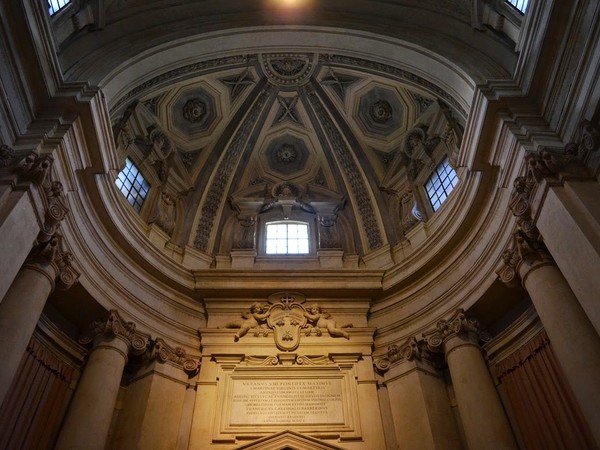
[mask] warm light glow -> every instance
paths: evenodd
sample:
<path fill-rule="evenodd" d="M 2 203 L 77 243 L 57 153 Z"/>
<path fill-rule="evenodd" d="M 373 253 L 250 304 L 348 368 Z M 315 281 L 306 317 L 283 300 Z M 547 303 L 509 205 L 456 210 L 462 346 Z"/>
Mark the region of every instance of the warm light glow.
<path fill-rule="evenodd" d="M 306 6 L 311 1 L 309 0 L 271 0 L 271 3 L 273 6 L 288 9 L 295 9 Z"/>

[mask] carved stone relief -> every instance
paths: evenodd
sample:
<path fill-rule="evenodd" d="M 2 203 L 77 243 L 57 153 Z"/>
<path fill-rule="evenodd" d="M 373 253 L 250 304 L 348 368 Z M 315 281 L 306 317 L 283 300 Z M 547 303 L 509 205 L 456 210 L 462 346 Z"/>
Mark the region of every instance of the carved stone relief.
<path fill-rule="evenodd" d="M 319 249 L 337 249 L 341 248 L 341 242 L 339 232 L 336 225 L 337 217 L 334 215 L 321 215 L 318 217 L 319 229 Z"/>
<path fill-rule="evenodd" d="M 301 294 L 292 294 L 285 293 L 271 296 L 270 303 L 264 303 L 256 302 L 251 306 L 249 311 L 242 313 L 242 322 L 228 324 L 228 328 L 240 328 L 234 337 L 235 342 L 250 332 L 256 337 L 261 336 L 268 336 L 272 330 L 276 346 L 283 351 L 294 351 L 300 343 L 301 334 L 321 336 L 324 329 L 332 337 L 342 337 L 350 340 L 350 335 L 344 328 L 352 328 L 352 323 L 340 327 L 318 303 L 305 306 L 303 304 L 305 300 Z"/>
<path fill-rule="evenodd" d="M 389 102 L 385 100 L 378 100 L 371 105 L 369 112 L 373 120 L 378 123 L 385 123 L 391 119 L 393 111 L 391 106 Z"/>
<path fill-rule="evenodd" d="M 32 152 L 23 158 L 18 164 L 16 169 L 20 176 L 36 185 L 40 191 L 45 210 L 44 223 L 40 230 L 26 263 L 30 264 L 43 263 L 54 265 L 57 269 L 57 279 L 59 286 L 63 289 L 68 289 L 76 283 L 80 274 L 73 266 L 73 257 L 71 253 L 62 250 L 62 237 L 58 231 L 61 223 L 69 211 L 61 182 L 53 180 L 52 167 L 54 160 L 51 155 L 39 155 Z"/>
<path fill-rule="evenodd" d="M 416 180 L 422 170 L 432 171 L 435 167 L 435 163 L 432 158 L 433 152 L 440 140 L 438 137 L 428 137 L 424 129 L 419 126 L 410 131 L 406 137 L 401 156 L 402 157 L 401 164 L 406 167 L 408 179 L 412 181 Z"/>
<path fill-rule="evenodd" d="M 307 82 L 312 74 L 315 64 L 315 56 L 311 54 L 290 53 L 266 54 L 261 55 L 261 61 L 263 70 L 269 81 L 276 85 L 283 86 L 298 86 Z"/>
<path fill-rule="evenodd" d="M 183 117 L 188 121 L 192 123 L 200 122 L 206 113 L 206 105 L 201 99 L 197 98 L 192 98 L 185 103 L 183 107 Z"/>

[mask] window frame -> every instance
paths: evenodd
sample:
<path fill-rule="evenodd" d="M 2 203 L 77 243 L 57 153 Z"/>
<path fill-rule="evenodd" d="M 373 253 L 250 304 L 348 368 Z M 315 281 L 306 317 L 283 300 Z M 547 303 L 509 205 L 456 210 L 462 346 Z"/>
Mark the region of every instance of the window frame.
<path fill-rule="evenodd" d="M 272 210 L 258 215 L 256 227 L 256 252 L 259 259 L 268 259 L 276 258 L 290 260 L 304 260 L 316 257 L 318 248 L 318 232 L 316 218 L 314 214 L 294 208 L 288 218 L 284 217 L 282 210 L 276 208 Z M 274 222 L 286 222 L 284 221 L 295 222 L 299 222 L 308 224 L 309 250 L 309 254 L 266 254 L 266 224 Z"/>

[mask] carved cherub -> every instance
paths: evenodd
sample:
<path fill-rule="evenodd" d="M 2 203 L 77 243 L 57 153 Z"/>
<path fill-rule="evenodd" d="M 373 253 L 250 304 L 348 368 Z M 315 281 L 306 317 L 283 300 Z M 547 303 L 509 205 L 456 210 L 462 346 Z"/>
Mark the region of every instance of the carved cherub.
<path fill-rule="evenodd" d="M 407 173 L 410 180 L 415 180 L 420 171 L 425 167 L 431 170 L 435 167 L 435 163 L 431 156 L 435 148 L 440 141 L 439 137 L 428 137 L 424 129 L 417 127 L 410 132 L 407 137 L 401 153 L 401 163 L 407 167 Z"/>
<path fill-rule="evenodd" d="M 244 319 L 241 323 L 239 331 L 236 334 L 234 338 L 236 342 L 247 333 L 251 329 L 259 326 L 264 324 L 269 315 L 269 309 L 268 305 L 264 305 L 257 302 L 253 304 L 250 308 L 250 312 L 245 312 L 241 314 Z"/>
<path fill-rule="evenodd" d="M 335 321 L 331 319 L 329 314 L 322 311 L 320 305 L 315 303 L 315 304 L 310 305 L 306 308 L 305 317 L 311 322 L 313 327 L 318 328 L 326 328 L 332 337 L 343 337 L 349 340 L 349 334 L 337 325 Z"/>

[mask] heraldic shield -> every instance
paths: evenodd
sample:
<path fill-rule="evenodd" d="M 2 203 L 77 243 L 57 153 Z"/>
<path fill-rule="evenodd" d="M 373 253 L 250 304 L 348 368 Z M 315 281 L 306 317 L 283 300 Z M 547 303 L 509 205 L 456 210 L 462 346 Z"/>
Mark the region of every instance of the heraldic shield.
<path fill-rule="evenodd" d="M 296 303 L 283 303 L 283 302 L 271 306 L 267 321 L 269 326 L 273 329 L 274 333 L 275 343 L 280 350 L 287 351 L 293 351 L 299 346 L 300 340 L 300 329 L 305 326 L 307 322 L 304 309 L 302 306 Z"/>

